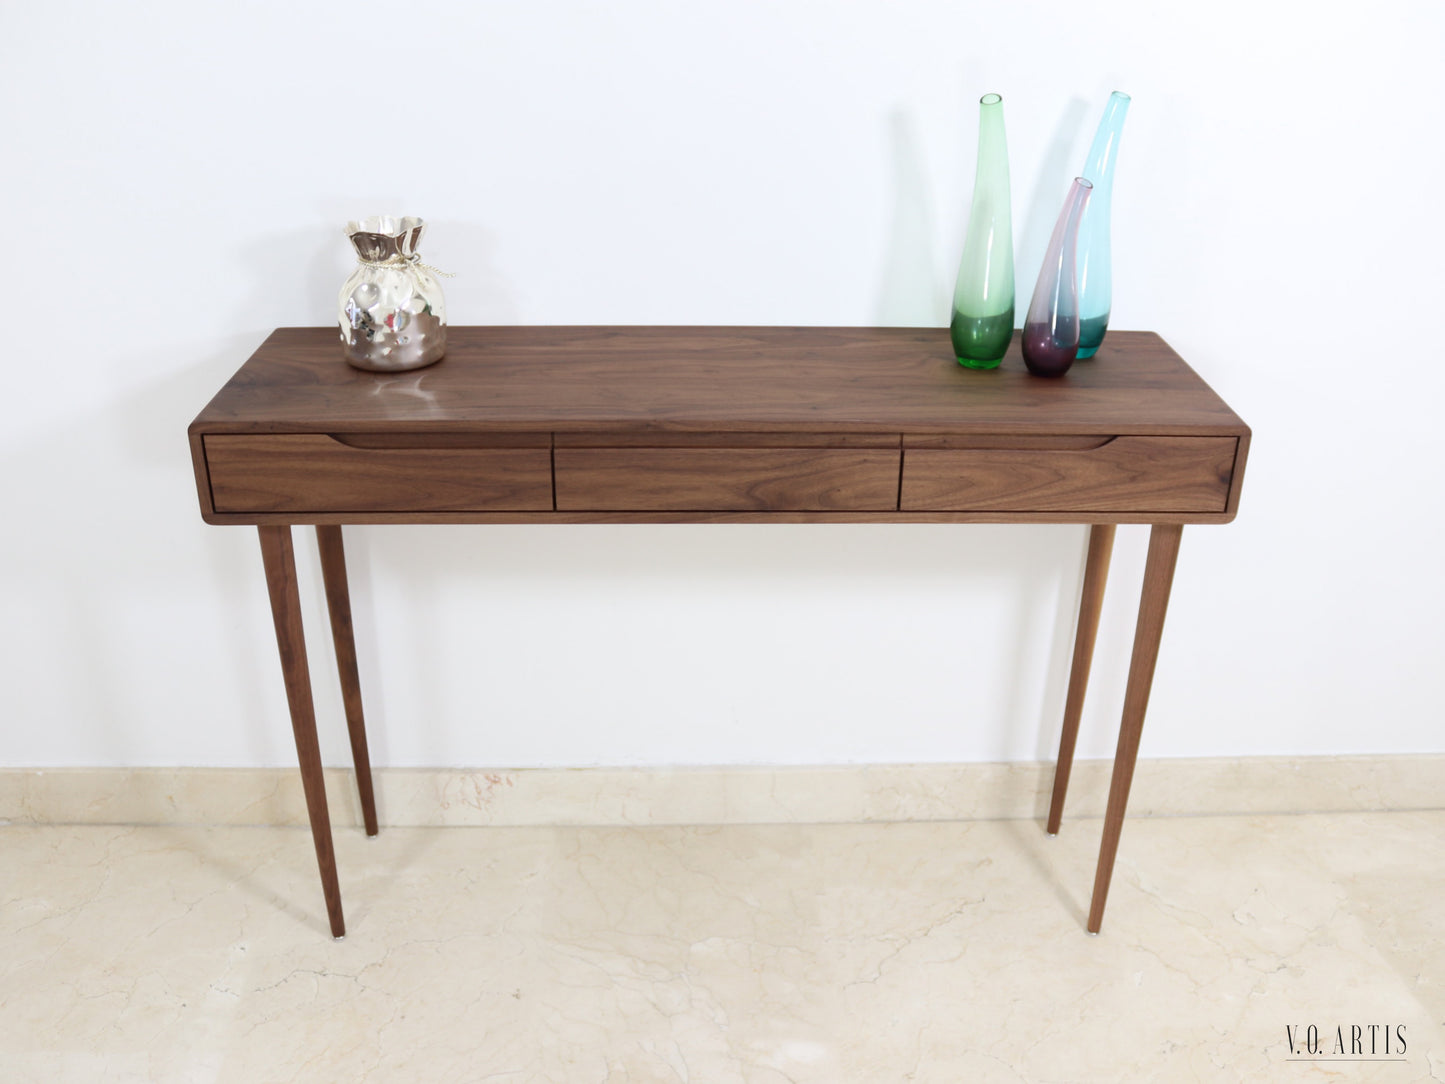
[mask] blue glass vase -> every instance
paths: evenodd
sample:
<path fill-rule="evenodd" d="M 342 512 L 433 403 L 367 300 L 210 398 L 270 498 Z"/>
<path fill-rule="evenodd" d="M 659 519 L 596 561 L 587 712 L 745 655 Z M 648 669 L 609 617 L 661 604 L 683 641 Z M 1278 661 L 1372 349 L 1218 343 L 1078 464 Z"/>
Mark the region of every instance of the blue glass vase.
<path fill-rule="evenodd" d="M 1105 337 L 1112 306 L 1111 268 L 1111 198 L 1115 163 L 1123 125 L 1131 99 L 1127 94 L 1116 90 L 1110 97 L 1090 148 L 1082 174 L 1093 186 L 1079 231 L 1077 272 L 1080 326 L 1078 359 L 1093 357 Z"/>

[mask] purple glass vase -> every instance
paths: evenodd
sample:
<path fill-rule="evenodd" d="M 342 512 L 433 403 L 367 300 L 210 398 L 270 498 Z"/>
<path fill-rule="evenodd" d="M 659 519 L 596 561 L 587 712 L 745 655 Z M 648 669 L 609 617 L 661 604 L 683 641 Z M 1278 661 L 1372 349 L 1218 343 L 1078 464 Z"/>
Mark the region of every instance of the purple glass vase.
<path fill-rule="evenodd" d="M 1079 346 L 1080 328 L 1076 257 L 1078 230 L 1093 187 L 1090 181 L 1078 176 L 1073 181 L 1054 229 L 1026 316 L 1021 337 L 1022 354 L 1029 371 L 1040 376 L 1061 376 L 1072 366 Z"/>

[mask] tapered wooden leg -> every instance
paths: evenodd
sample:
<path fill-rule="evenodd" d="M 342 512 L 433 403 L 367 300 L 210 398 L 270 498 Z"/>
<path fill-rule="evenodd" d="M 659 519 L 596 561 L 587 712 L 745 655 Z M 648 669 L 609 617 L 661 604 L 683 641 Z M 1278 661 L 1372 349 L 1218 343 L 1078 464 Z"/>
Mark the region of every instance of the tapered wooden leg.
<path fill-rule="evenodd" d="M 1083 704 L 1087 688 L 1115 533 L 1114 524 L 1098 524 L 1091 526 L 1071 670 L 1047 827 L 1048 834 L 1058 834 L 1070 776 Z"/>
<path fill-rule="evenodd" d="M 260 541 L 283 674 L 310 823 L 332 934 L 338 938 L 345 935 L 344 921 L 328 812 L 302 623 L 290 526 L 259 526 Z"/>
<path fill-rule="evenodd" d="M 1113 870 L 1155 667 L 1182 531 L 1181 525 L 1153 525 L 1151 532 L 1143 588 L 1103 834 L 1087 929 L 1092 933 L 1099 933 Z"/>
<path fill-rule="evenodd" d="M 348 729 L 366 834 L 377 836 L 378 827 L 352 623 L 348 584 L 341 526 L 318 525 L 316 529 L 328 607 Z"/>

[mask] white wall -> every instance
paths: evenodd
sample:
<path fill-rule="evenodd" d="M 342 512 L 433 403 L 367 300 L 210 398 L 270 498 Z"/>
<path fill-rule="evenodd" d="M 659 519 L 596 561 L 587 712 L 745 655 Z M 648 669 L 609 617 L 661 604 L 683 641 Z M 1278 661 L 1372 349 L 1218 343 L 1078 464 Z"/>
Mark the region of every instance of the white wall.
<path fill-rule="evenodd" d="M 1395 0 L 1343 9 L 1225 0 L 1207 5 L 908 2 L 202 4 L 173 0 L 140 8 L 98 3 L 7 4 L 0 19 L 0 219 L 7 342 L 0 475 L 6 521 L 0 541 L 0 763 L 15 765 L 272 765 L 294 761 L 254 531 L 205 527 L 196 512 L 185 425 L 274 325 L 327 324 L 349 261 L 341 223 L 369 212 L 419 213 L 431 223 L 424 256 L 460 276 L 446 283 L 452 323 L 943 324 L 972 184 L 977 96 L 1003 93 L 1012 163 L 1019 296 L 1027 300 L 1053 217 L 1110 89 L 1133 93 L 1115 186 L 1116 327 L 1157 329 L 1254 427 L 1255 439 L 1237 523 L 1187 530 L 1143 749 L 1145 756 L 1444 751 L 1441 527 L 1441 139 L 1445 18 L 1439 5 Z M 1061 710 L 1085 533 L 1076 527 L 518 527 L 348 530 L 374 760 L 387 765 L 806 763 L 1046 758 Z M 1080 753 L 1111 756 L 1142 565 L 1145 529 L 1121 528 Z M 327 761 L 348 762 L 310 538 L 301 565 Z"/>

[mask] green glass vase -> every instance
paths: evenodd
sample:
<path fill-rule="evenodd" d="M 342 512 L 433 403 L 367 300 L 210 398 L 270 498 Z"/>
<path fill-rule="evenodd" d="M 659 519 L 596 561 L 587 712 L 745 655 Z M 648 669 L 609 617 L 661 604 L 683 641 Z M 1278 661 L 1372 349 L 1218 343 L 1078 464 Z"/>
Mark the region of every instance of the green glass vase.
<path fill-rule="evenodd" d="M 980 101 L 978 145 L 975 183 L 967 233 L 954 293 L 950 329 L 953 347 L 959 364 L 976 369 L 996 369 L 1007 349 L 1013 332 L 1015 295 L 1009 172 L 1001 95 L 985 94 Z"/>

